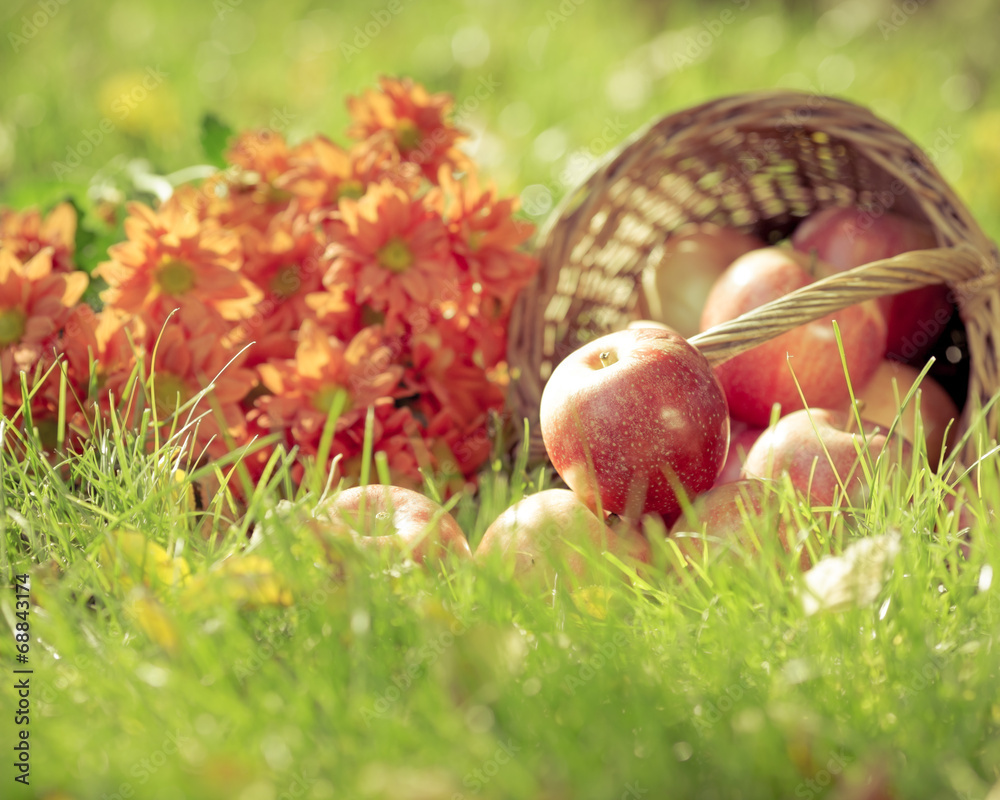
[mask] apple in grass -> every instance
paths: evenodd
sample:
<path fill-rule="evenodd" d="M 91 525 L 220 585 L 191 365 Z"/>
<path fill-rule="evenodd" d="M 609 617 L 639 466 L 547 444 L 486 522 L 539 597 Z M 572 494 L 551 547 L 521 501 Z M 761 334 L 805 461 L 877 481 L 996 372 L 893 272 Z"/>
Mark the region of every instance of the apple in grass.
<path fill-rule="evenodd" d="M 791 238 L 793 248 L 804 253 L 813 254 L 839 272 L 909 251 L 938 247 L 936 238 L 929 225 L 922 225 L 892 212 L 884 212 L 877 216 L 856 207 L 829 207 L 813 213 L 797 227 Z M 877 300 L 887 320 L 887 352 L 903 360 L 914 359 L 928 352 L 952 315 L 953 309 L 946 284 L 938 284 L 899 294 L 886 296 Z"/>
<path fill-rule="evenodd" d="M 862 461 L 865 457 L 872 466 L 885 450 L 884 463 L 889 466 L 908 462 L 913 449 L 903 438 L 886 439 L 886 428 L 863 419 L 859 431 L 854 415 L 844 411 L 824 409 L 802 409 L 789 414 L 764 431 L 747 454 L 742 473 L 745 478 L 776 479 L 787 472 L 794 487 L 811 498 L 814 504 L 835 507 L 845 499 L 841 485 L 847 493 L 846 500 L 852 507 L 863 507 L 870 489 Z"/>
<path fill-rule="evenodd" d="M 715 486 L 731 483 L 740 480 L 741 470 L 747 454 L 765 428 L 757 426 L 752 426 L 740 420 L 731 419 L 730 424 L 731 431 L 729 448 L 725 464 L 716 481 Z"/>
<path fill-rule="evenodd" d="M 714 561 L 732 552 L 756 553 L 757 545 L 748 525 L 756 532 L 757 540 L 766 547 L 765 536 L 780 542 L 783 549 L 788 550 L 788 526 L 782 512 L 780 498 L 769 482 L 755 478 L 747 478 L 716 486 L 698 497 L 670 529 L 669 534 L 687 563 L 691 561 Z M 804 569 L 808 569 L 810 562 L 808 551 L 802 548 L 799 565 Z"/>
<path fill-rule="evenodd" d="M 857 399 L 862 403 L 861 410 L 863 417 L 882 426 L 885 431 L 899 417 L 898 432 L 911 443 L 917 442 L 916 419 L 918 404 L 916 394 L 903 410 L 899 406 L 920 377 L 920 371 L 909 365 L 887 359 L 880 364 L 872 378 L 857 393 Z M 955 433 L 959 410 L 946 390 L 928 375 L 919 381 L 919 411 L 929 464 L 935 468 L 947 443 L 946 439 Z"/>
<path fill-rule="evenodd" d="M 780 404 L 783 414 L 803 407 L 800 388 L 808 406 L 835 408 L 849 403 L 850 396 L 832 323 L 837 320 L 852 385 L 861 386 L 872 376 L 885 354 L 886 326 L 884 316 L 874 301 L 868 301 L 800 326 L 716 366 L 716 372 L 725 391 L 731 415 L 752 425 L 763 427 L 770 423 L 773 404 Z M 706 330 L 806 286 L 829 273 L 829 268 L 809 256 L 782 248 L 764 248 L 739 257 L 720 278 L 711 292 L 702 315 L 701 328 Z"/>
<path fill-rule="evenodd" d="M 619 330 L 583 345 L 557 365 L 543 390 L 540 406 L 540 430 L 549 459 L 563 480 L 590 508 L 635 518 L 651 511 L 668 517 L 680 509 L 679 491 L 690 498 L 711 487 L 724 463 L 729 441 L 729 418 L 724 393 L 705 356 L 675 332 L 657 328 Z"/>
<path fill-rule="evenodd" d="M 517 582 L 529 585 L 553 585 L 559 566 L 566 565 L 577 580 L 585 580 L 589 571 L 588 560 L 578 551 L 597 553 L 605 549 L 625 561 L 650 563 L 650 545 L 641 535 L 628 531 L 615 532 L 597 517 L 573 492 L 562 489 L 550 489 L 525 497 L 504 511 L 487 529 L 476 550 L 475 559 L 480 564 L 495 560 L 502 562 L 506 570 Z"/>
<path fill-rule="evenodd" d="M 441 505 L 418 492 L 398 486 L 370 485 L 346 489 L 316 509 L 310 526 L 328 552 L 331 537 L 349 537 L 361 548 L 397 552 L 411 557 L 418 564 L 430 559 L 442 560 L 450 553 L 461 559 L 471 559 L 472 553 L 464 534 L 455 520 Z"/>
<path fill-rule="evenodd" d="M 765 246 L 765 242 L 741 231 L 711 223 L 689 223 L 679 228 L 664 241 L 662 256 L 657 262 L 649 264 L 642 275 L 642 286 L 651 318 L 676 330 L 683 336 L 690 337 L 697 334 L 701 311 L 715 281 L 734 259 L 745 253 Z"/>

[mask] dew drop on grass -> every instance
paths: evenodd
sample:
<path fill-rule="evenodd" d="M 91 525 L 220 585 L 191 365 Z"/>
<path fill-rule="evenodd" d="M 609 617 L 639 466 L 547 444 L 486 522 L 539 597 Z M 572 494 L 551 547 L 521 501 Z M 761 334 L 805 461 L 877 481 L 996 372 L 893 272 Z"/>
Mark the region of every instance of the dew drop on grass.
<path fill-rule="evenodd" d="M 684 762 L 690 759 L 693 754 L 693 747 L 686 741 L 676 742 L 673 747 L 673 751 L 675 756 L 679 762 Z"/>
<path fill-rule="evenodd" d="M 980 572 L 978 583 L 978 592 L 987 592 L 992 583 L 993 569 L 990 565 L 984 565 Z"/>
<path fill-rule="evenodd" d="M 352 632 L 356 635 L 360 636 L 366 634 L 370 628 L 370 616 L 367 610 L 363 609 L 357 609 L 351 614 L 350 627 Z"/>
<path fill-rule="evenodd" d="M 145 663 L 138 666 L 135 671 L 140 680 L 155 688 L 160 688 L 166 685 L 169 677 L 169 672 L 165 669 L 149 663 Z"/>
<path fill-rule="evenodd" d="M 808 662 L 804 659 L 794 659 L 786 663 L 782 671 L 784 679 L 791 685 L 799 684 L 807 680 L 811 677 L 812 671 Z"/>
<path fill-rule="evenodd" d="M 494 713 L 488 706 L 482 705 L 474 705 L 466 713 L 465 717 L 467 725 L 471 733 L 486 733 L 493 727 L 495 719 Z"/>
<path fill-rule="evenodd" d="M 292 763 L 292 755 L 286 743 L 282 737 L 275 734 L 268 734 L 261 739 L 260 749 L 264 759 L 271 768 L 277 771 L 286 770 Z"/>

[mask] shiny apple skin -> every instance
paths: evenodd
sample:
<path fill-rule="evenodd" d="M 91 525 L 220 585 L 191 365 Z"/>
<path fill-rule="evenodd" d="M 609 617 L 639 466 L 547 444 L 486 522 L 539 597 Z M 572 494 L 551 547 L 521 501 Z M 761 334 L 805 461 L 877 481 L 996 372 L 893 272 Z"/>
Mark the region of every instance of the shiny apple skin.
<path fill-rule="evenodd" d="M 850 397 L 832 324 L 835 319 L 840 330 L 852 385 L 861 386 L 870 378 L 885 355 L 886 327 L 884 316 L 873 300 L 844 309 L 786 332 L 717 366 L 716 372 L 725 391 L 732 416 L 762 428 L 770 423 L 773 404 L 780 404 L 782 415 L 803 408 L 799 387 L 809 407 L 836 407 L 847 404 Z M 814 282 L 813 268 L 818 278 L 826 273 L 826 268 L 800 253 L 782 248 L 768 248 L 749 253 L 735 261 L 714 286 L 703 313 L 702 327 L 705 331 Z"/>
<path fill-rule="evenodd" d="M 415 562 L 422 563 L 428 559 L 441 560 L 450 552 L 464 561 L 473 557 L 467 540 L 456 520 L 437 503 L 419 492 L 398 486 L 370 485 L 345 489 L 318 509 L 311 527 L 322 540 L 329 536 L 351 536 L 359 547 L 381 550 L 395 549 L 401 551 L 412 548 L 411 556 Z M 364 502 L 364 515 L 360 515 Z M 382 530 L 391 531 L 379 535 Z"/>
<path fill-rule="evenodd" d="M 830 207 L 816 212 L 805 219 L 793 233 L 792 242 L 794 248 L 804 253 L 813 253 L 839 272 L 910 251 L 937 247 L 936 237 L 931 229 L 890 211 L 884 211 L 878 215 L 853 207 Z M 900 294 L 886 296 L 877 300 L 887 321 L 887 352 L 905 360 L 916 359 L 929 352 L 954 310 L 947 288 L 943 283 Z"/>
<path fill-rule="evenodd" d="M 624 559 L 648 564 L 650 560 L 650 547 L 648 541 L 638 533 L 625 530 L 617 533 L 599 519 L 573 492 L 563 489 L 550 489 L 525 497 L 507 509 L 488 527 L 475 552 L 476 563 L 483 564 L 495 559 L 502 560 L 515 581 L 528 585 L 541 584 L 552 586 L 559 561 L 564 562 L 577 579 L 586 579 L 589 563 L 574 547 L 606 550 Z"/>
<path fill-rule="evenodd" d="M 885 427 L 863 419 L 860 434 L 848 412 L 818 408 L 792 412 L 764 431 L 748 453 L 742 471 L 743 477 L 776 479 L 787 473 L 794 487 L 800 492 L 809 496 L 815 505 L 833 507 L 845 499 L 840 488 L 841 481 L 847 491 L 846 502 L 855 507 L 864 507 L 869 489 L 858 454 L 858 447 L 867 451 L 873 464 L 886 447 L 888 462 L 909 462 L 913 449 L 904 439 L 887 439 Z"/>
<path fill-rule="evenodd" d="M 668 517 L 680 507 L 677 489 L 692 497 L 712 486 L 725 460 L 729 438 L 729 417 L 723 390 L 704 356 L 677 333 L 657 328 L 622 330 L 589 342 L 563 360 L 554 370 L 543 391 L 540 408 L 541 433 L 550 461 L 565 482 L 590 507 L 632 518 L 652 511 Z M 609 366 L 602 366 L 601 354 L 608 355 Z"/>

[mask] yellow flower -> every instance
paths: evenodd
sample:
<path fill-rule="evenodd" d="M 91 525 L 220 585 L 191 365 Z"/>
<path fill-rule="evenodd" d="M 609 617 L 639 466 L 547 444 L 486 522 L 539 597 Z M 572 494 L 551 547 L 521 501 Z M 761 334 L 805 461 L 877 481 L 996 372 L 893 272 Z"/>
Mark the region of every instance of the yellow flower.
<path fill-rule="evenodd" d="M 228 558 L 212 570 L 195 576 L 185 585 L 180 600 L 182 607 L 190 609 L 231 602 L 245 608 L 256 608 L 272 605 L 289 606 L 293 602 L 291 593 L 274 570 L 272 562 L 261 556 L 247 555 Z"/>
<path fill-rule="evenodd" d="M 167 612 L 159 600 L 147 590 L 139 588 L 132 591 L 123 607 L 126 615 L 155 642 L 165 650 L 172 654 L 177 651 L 180 639 L 178 631 L 173 619 Z"/>
<path fill-rule="evenodd" d="M 184 584 L 190 576 L 190 567 L 184 558 L 171 556 L 162 546 L 149 540 L 145 534 L 129 530 L 112 531 L 99 551 L 98 560 L 110 576 L 117 574 L 122 588 L 129 589 L 135 586 L 137 580 L 148 586 L 154 585 L 171 586 Z"/>

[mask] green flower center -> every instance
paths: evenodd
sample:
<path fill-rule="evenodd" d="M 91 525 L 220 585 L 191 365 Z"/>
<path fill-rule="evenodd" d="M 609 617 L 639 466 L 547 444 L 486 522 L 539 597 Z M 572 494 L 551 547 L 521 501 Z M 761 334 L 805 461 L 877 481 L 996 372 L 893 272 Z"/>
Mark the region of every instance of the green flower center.
<path fill-rule="evenodd" d="M 318 411 L 328 416 L 337 403 L 340 412 L 347 408 L 349 398 L 348 391 L 339 385 L 330 383 L 322 385 L 312 398 L 312 406 Z"/>
<path fill-rule="evenodd" d="M 298 266 L 291 264 L 287 264 L 280 268 L 272 279 L 269 285 L 272 292 L 281 299 L 285 299 L 291 296 L 300 288 L 301 284 L 298 274 Z"/>
<path fill-rule="evenodd" d="M 158 416 L 162 419 L 172 414 L 190 398 L 191 394 L 184 379 L 177 375 L 169 372 L 157 372 L 153 377 L 152 383 L 153 399 Z"/>
<path fill-rule="evenodd" d="M 337 187 L 337 199 L 344 198 L 349 198 L 356 199 L 362 197 L 365 191 L 362 182 L 355 180 L 345 180 Z"/>
<path fill-rule="evenodd" d="M 381 325 L 385 320 L 385 314 L 377 310 L 366 304 L 361 305 L 361 320 L 364 327 L 375 325 Z"/>
<path fill-rule="evenodd" d="M 0 346 L 6 346 L 13 343 L 18 342 L 24 333 L 27 319 L 25 314 L 20 308 L 11 308 L 0 311 Z"/>
<path fill-rule="evenodd" d="M 156 283 L 165 294 L 176 296 L 184 294 L 191 290 L 195 284 L 194 269 L 185 262 L 171 259 L 163 263 L 156 272 Z"/>
<path fill-rule="evenodd" d="M 408 245 L 399 237 L 395 237 L 390 240 L 377 251 L 377 259 L 381 266 L 395 273 L 402 273 L 413 264 L 413 255 Z"/>
<path fill-rule="evenodd" d="M 418 147 L 423 139 L 423 135 L 419 129 L 412 121 L 403 119 L 399 124 L 396 131 L 396 138 L 397 144 L 401 152 L 409 151 Z"/>

